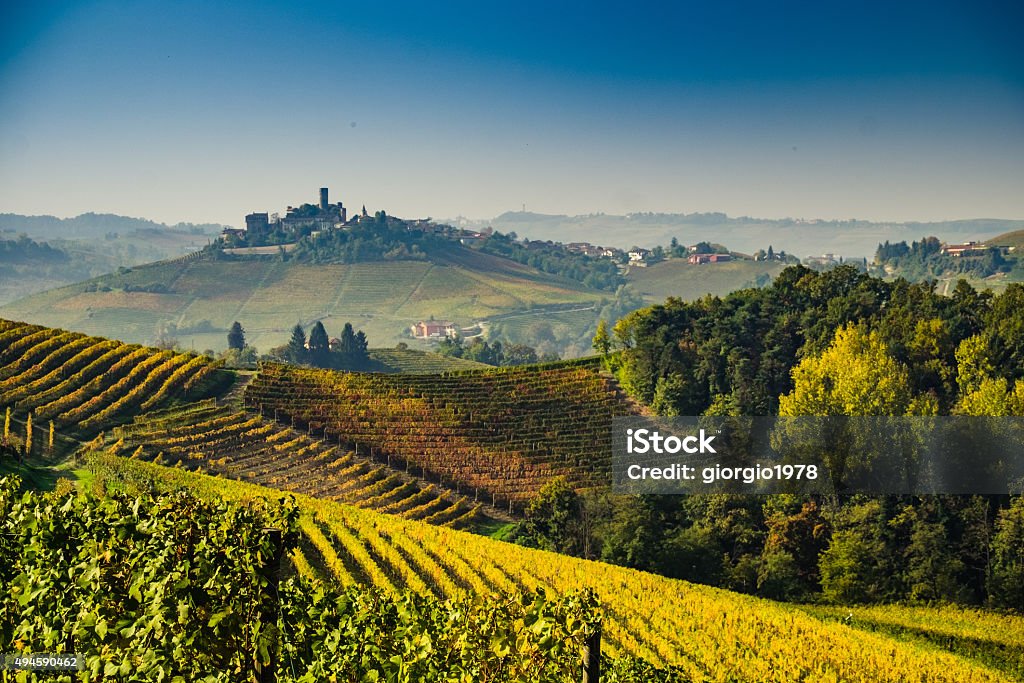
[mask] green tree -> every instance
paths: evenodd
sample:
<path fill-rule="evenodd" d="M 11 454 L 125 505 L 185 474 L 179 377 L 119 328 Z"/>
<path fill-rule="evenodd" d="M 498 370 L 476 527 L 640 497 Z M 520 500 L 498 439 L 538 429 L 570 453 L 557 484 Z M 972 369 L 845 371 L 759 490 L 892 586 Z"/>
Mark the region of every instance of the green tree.
<path fill-rule="evenodd" d="M 592 345 L 593 349 L 601 354 L 605 358 L 607 358 L 611 348 L 611 339 L 608 330 L 607 320 L 601 319 L 598 324 L 596 332 L 593 338 Z"/>
<path fill-rule="evenodd" d="M 245 346 L 245 332 L 241 325 L 238 321 L 234 321 L 230 328 L 227 336 L 228 348 L 241 351 Z"/>
<path fill-rule="evenodd" d="M 957 381 L 960 391 L 960 399 L 956 407 L 956 413 L 974 416 L 1017 416 L 1024 415 L 1024 381 L 1020 380 L 1012 381 L 1004 377 L 996 375 L 995 365 L 990 359 L 988 344 L 982 335 L 976 335 L 962 341 L 956 350 L 957 370 Z"/>
<path fill-rule="evenodd" d="M 953 541 L 936 508 L 939 504 L 935 497 L 920 501 L 916 506 L 906 506 L 902 512 L 888 523 L 891 527 L 904 529 L 902 548 L 905 590 L 911 600 L 929 602 L 941 601 L 946 602 L 963 600 L 965 596 L 958 577 L 964 570 L 964 565 L 957 555 Z"/>
<path fill-rule="evenodd" d="M 311 329 L 308 339 L 308 355 L 311 362 L 318 367 L 327 367 L 329 364 L 329 338 L 321 321 L 317 321 Z"/>
<path fill-rule="evenodd" d="M 503 346 L 503 365 L 510 366 L 534 364 L 540 361 L 535 349 L 527 345 L 508 343 Z"/>
<path fill-rule="evenodd" d="M 301 363 L 305 362 L 307 357 L 306 340 L 305 332 L 300 324 L 296 324 L 292 331 L 291 337 L 285 348 L 285 355 L 288 361 L 295 363 Z"/>
<path fill-rule="evenodd" d="M 833 531 L 829 546 L 817 559 L 823 598 L 828 602 L 846 604 L 880 601 L 887 597 L 888 581 L 895 573 L 894 569 L 886 560 L 892 556 L 887 552 L 885 515 L 880 500 L 867 500 L 848 505 L 839 514 L 838 529 Z"/>
<path fill-rule="evenodd" d="M 365 357 L 368 351 L 368 340 L 365 334 L 361 329 L 355 333 L 354 348 L 354 352 L 361 357 Z"/>
<path fill-rule="evenodd" d="M 759 576 L 759 591 L 766 596 L 778 599 L 796 599 L 818 587 L 819 579 L 817 561 L 822 551 L 827 547 L 830 536 L 830 526 L 817 503 L 813 501 L 801 503 L 795 495 L 779 495 L 768 498 L 763 508 L 767 531 Z M 793 510 L 799 504 L 799 510 Z"/>
<path fill-rule="evenodd" d="M 763 553 L 758 569 L 757 588 L 759 594 L 774 600 L 796 601 L 806 596 L 807 589 L 801 578 L 801 569 L 792 555 L 786 551 L 777 549 Z"/>
<path fill-rule="evenodd" d="M 1024 605 L 1024 496 L 1017 496 L 1008 508 L 1001 511 L 995 524 L 996 531 L 992 543 L 992 553 L 993 557 L 989 585 L 989 597 L 991 602 L 998 606 L 1019 609 Z"/>
<path fill-rule="evenodd" d="M 538 493 L 529 503 L 525 511 L 525 519 L 513 535 L 514 540 L 523 545 L 570 554 L 579 554 L 584 544 L 579 536 L 582 503 L 579 496 L 564 477 L 557 477 L 543 486 Z"/>
<path fill-rule="evenodd" d="M 346 322 L 339 338 L 338 352 L 347 360 L 355 352 L 356 348 L 355 332 L 351 323 Z"/>
<path fill-rule="evenodd" d="M 614 508 L 610 519 L 606 521 L 601 530 L 601 559 L 605 562 L 648 571 L 655 569 L 659 564 L 663 542 L 664 529 L 660 522 L 660 517 L 647 496 L 631 496 L 620 501 Z"/>

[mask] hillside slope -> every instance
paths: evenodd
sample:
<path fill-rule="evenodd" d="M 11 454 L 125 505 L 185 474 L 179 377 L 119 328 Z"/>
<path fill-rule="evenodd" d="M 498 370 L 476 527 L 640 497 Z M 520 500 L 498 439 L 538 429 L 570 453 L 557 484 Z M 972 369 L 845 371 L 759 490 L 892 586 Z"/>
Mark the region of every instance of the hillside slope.
<path fill-rule="evenodd" d="M 61 330 L 0 319 L 0 406 L 9 409 L 14 419 L 27 422 L 30 414 L 34 420 L 33 440 L 36 452 L 48 447 L 44 425 L 48 422 L 56 430 L 75 435 L 88 435 L 129 418 L 141 411 L 160 408 L 183 398 L 203 398 L 230 383 L 230 376 L 205 357 L 159 350 Z"/>
<path fill-rule="evenodd" d="M 149 344 L 165 329 L 186 348 L 222 350 L 229 325 L 237 319 L 246 328 L 248 341 L 262 351 L 285 342 L 294 324 L 322 320 L 330 333 L 338 334 L 345 321 L 364 331 L 373 346 L 388 346 L 402 340 L 411 324 L 428 318 L 448 319 L 463 327 L 494 314 L 572 304 L 592 305 L 600 300 L 600 294 L 507 260 L 479 254 L 455 245 L 445 259 L 371 262 L 348 265 L 316 265 L 270 258 L 248 258 L 235 260 L 185 259 L 153 263 L 29 297 L 0 308 L 1 315 Z"/>
<path fill-rule="evenodd" d="M 1024 230 L 1015 230 L 1017 231 L 1008 232 L 987 240 L 987 243 L 994 245 L 1012 247 L 1016 250 L 1024 249 Z"/>
<path fill-rule="evenodd" d="M 402 520 L 338 504 L 298 496 L 303 537 L 299 550 L 291 556 L 293 565 L 303 574 L 324 576 L 341 584 L 370 584 L 395 593 L 407 589 L 442 596 L 542 589 L 560 593 L 584 586 L 597 590 L 604 612 L 603 650 L 610 655 L 634 655 L 659 665 L 676 665 L 692 681 L 749 681 L 786 683 L 800 681 L 848 681 L 852 683 L 923 681 L 958 683 L 1012 681 L 1013 675 L 948 651 L 814 617 L 795 607 L 610 565 L 525 548 L 455 530 Z M 91 466 L 104 481 L 148 481 L 165 488 L 186 487 L 203 495 L 220 495 L 234 500 L 275 496 L 272 490 L 97 453 L 90 457 Z M 1000 631 L 988 631 L 987 643 L 1012 650 L 1020 645 L 1006 634 L 1024 628 L 1021 617 L 1006 617 Z"/>
<path fill-rule="evenodd" d="M 743 261 L 696 265 L 690 264 L 684 259 L 673 259 L 657 263 L 645 268 L 630 268 L 626 278 L 647 303 L 660 303 L 671 296 L 687 300 L 694 300 L 706 295 L 722 296 L 739 289 L 766 284 L 786 267 L 779 261 L 765 262 Z"/>

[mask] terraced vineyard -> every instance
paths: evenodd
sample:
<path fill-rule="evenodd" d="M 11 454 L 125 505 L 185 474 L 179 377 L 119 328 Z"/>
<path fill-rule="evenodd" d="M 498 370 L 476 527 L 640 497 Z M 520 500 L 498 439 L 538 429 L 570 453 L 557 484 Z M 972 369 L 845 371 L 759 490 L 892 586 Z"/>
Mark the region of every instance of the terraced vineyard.
<path fill-rule="evenodd" d="M 596 361 L 588 361 L 443 374 L 391 375 L 328 372 L 266 363 L 245 392 L 246 406 L 329 438 L 353 444 L 354 448 L 387 455 L 419 471 L 488 495 L 492 503 L 516 506 L 534 495 L 545 482 L 562 475 L 579 489 L 606 483 L 610 464 L 612 416 L 632 414 L 633 409 L 612 381 L 598 374 Z"/>
<path fill-rule="evenodd" d="M 974 659 L 932 645 L 924 646 L 814 616 L 795 607 L 623 568 L 520 547 L 453 530 L 390 517 L 330 502 L 298 496 L 303 543 L 291 557 L 295 570 L 309 576 L 325 576 L 341 584 L 370 584 L 389 591 L 412 590 L 439 596 L 546 588 L 559 593 L 582 587 L 594 587 L 602 601 L 604 613 L 604 651 L 614 656 L 629 654 L 659 665 L 677 667 L 687 681 L 720 681 L 845 681 L 860 683 L 920 681 L 958 683 L 1010 681 L 1017 677 Z M 100 480 L 155 483 L 159 487 L 186 487 L 203 495 L 220 495 L 230 499 L 273 498 L 276 492 L 251 485 L 166 468 L 98 453 L 88 459 Z M 1006 617 L 1002 627 L 1018 633 L 1024 631 L 1024 617 Z M 986 636 L 995 642 L 1003 636 L 991 632 Z"/>
<path fill-rule="evenodd" d="M 76 434 L 94 433 L 135 413 L 158 408 L 183 397 L 202 397 L 227 380 L 206 357 L 155 349 L 7 320 L 0 320 L 0 407 L 10 407 L 16 419 L 32 415 L 37 427 L 50 420 L 57 427 Z"/>
<path fill-rule="evenodd" d="M 108 452 L 121 456 L 156 461 L 163 464 L 201 470 L 222 476 L 341 502 L 406 518 L 463 529 L 485 519 L 481 505 L 470 498 L 415 479 L 384 464 L 376 463 L 339 446 L 329 444 L 255 415 L 220 407 L 212 400 L 183 408 L 140 416 L 131 424 L 115 431 L 118 441 Z"/>

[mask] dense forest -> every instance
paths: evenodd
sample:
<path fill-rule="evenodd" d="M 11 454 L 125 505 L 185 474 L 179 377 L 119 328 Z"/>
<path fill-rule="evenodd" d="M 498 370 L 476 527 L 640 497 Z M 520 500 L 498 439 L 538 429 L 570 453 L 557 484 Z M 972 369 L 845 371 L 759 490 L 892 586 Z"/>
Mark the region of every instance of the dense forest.
<path fill-rule="evenodd" d="M 1006 259 L 998 247 L 987 247 L 981 255 L 955 257 L 942 253 L 940 241 L 935 237 L 926 237 L 909 245 L 904 241 L 893 243 L 887 242 L 878 245 L 875 256 L 875 263 L 911 280 L 921 280 L 953 274 L 983 278 L 999 273 L 1010 272 L 1016 264 L 1016 259 Z"/>
<path fill-rule="evenodd" d="M 1000 296 L 977 291 L 961 281 L 950 297 L 939 296 L 930 283 L 887 282 L 842 266 L 821 274 L 800 266 L 787 268 L 771 286 L 688 302 L 675 299 L 630 314 L 594 342 L 626 388 L 660 415 L 1024 415 L 1024 285 L 1012 285 Z M 619 497 L 606 493 L 577 494 L 569 486 L 553 484 L 534 502 L 515 535 L 521 542 L 780 599 L 824 599 L 837 602 L 916 601 L 957 601 L 1018 607 L 1024 603 L 1024 499 L 1003 496 L 845 497 L 747 496 L 726 495 Z"/>

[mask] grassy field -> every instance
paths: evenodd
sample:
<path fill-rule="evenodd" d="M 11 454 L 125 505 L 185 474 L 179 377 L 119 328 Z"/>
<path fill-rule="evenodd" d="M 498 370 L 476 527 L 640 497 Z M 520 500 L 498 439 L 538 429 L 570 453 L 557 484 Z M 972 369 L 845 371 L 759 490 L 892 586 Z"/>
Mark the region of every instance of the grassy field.
<path fill-rule="evenodd" d="M 600 299 L 600 294 L 508 261 L 460 249 L 454 257 L 429 261 L 376 262 L 351 265 L 312 265 L 269 259 L 218 261 L 198 259 L 154 263 L 31 296 L 1 308 L 1 316 L 144 343 L 154 342 L 161 327 L 174 325 L 171 335 L 185 348 L 222 350 L 226 345 L 226 332 L 232 321 L 239 320 L 247 330 L 247 340 L 261 351 L 286 342 L 294 324 L 322 320 L 330 334 L 339 334 L 345 321 L 366 332 L 372 346 L 387 346 L 406 338 L 409 325 L 432 316 L 466 326 L 487 316 L 548 306 L 572 304 L 591 305 Z"/>
<path fill-rule="evenodd" d="M 686 300 L 693 300 L 708 294 L 721 296 L 738 289 L 755 286 L 757 278 L 765 275 L 773 279 L 784 267 L 780 262 L 733 261 L 724 263 L 693 265 L 682 259 L 670 259 L 645 268 L 631 268 L 627 276 L 630 283 L 649 303 L 659 303 L 671 295 Z"/>

